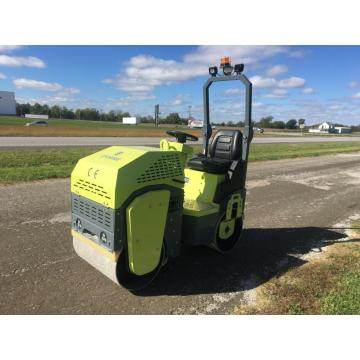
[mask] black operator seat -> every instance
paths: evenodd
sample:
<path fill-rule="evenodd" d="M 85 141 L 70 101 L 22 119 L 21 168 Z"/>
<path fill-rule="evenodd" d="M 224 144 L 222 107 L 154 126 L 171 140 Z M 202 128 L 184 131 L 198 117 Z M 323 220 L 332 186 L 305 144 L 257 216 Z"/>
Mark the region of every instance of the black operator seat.
<path fill-rule="evenodd" d="M 215 174 L 226 174 L 233 161 L 241 159 L 242 149 L 242 133 L 238 130 L 220 130 L 215 135 L 209 147 L 209 157 L 203 156 L 195 157 L 188 162 L 188 167 L 192 169 Z"/>

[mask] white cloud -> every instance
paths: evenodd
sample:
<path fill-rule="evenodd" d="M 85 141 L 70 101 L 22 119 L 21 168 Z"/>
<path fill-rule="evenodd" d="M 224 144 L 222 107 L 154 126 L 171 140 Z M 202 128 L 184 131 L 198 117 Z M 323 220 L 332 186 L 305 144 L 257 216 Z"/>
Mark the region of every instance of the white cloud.
<path fill-rule="evenodd" d="M 123 72 L 114 79 L 104 79 L 102 83 L 111 83 L 118 89 L 128 92 L 151 92 L 156 86 L 167 85 L 188 80 L 198 76 L 205 75 L 207 72 L 207 68 L 197 65 L 189 67 L 187 64 L 170 60 L 166 60 L 146 55 L 138 55 L 129 60 Z"/>
<path fill-rule="evenodd" d="M 79 89 L 71 87 L 72 88 L 66 88 L 62 85 L 58 83 L 53 83 L 35 80 L 31 79 L 19 78 L 12 80 L 15 86 L 20 89 L 27 88 L 37 90 L 53 92 L 56 92 L 56 96 L 61 97 L 67 98 L 70 96 L 80 93 Z"/>
<path fill-rule="evenodd" d="M 266 74 L 268 75 L 266 76 L 272 77 L 285 73 L 288 71 L 288 67 L 285 65 L 275 65 L 267 70 Z"/>
<path fill-rule="evenodd" d="M 114 80 L 109 78 L 107 78 L 100 81 L 105 84 L 110 84 L 114 83 Z"/>
<path fill-rule="evenodd" d="M 297 88 L 302 87 L 304 86 L 306 82 L 305 79 L 298 77 L 292 77 L 285 79 L 281 80 L 278 82 L 278 86 L 282 88 Z"/>
<path fill-rule="evenodd" d="M 315 93 L 315 89 L 314 89 L 310 87 L 306 88 L 305 87 L 302 91 L 303 94 L 313 94 Z"/>
<path fill-rule="evenodd" d="M 46 67 L 46 65 L 44 61 L 36 57 L 29 56 L 27 57 L 19 57 L 4 55 L 0 55 L 0 65 L 4 66 L 15 67 L 23 67 L 21 66 L 28 67 L 42 68 Z"/>
<path fill-rule="evenodd" d="M 20 97 L 16 99 L 21 103 L 28 103 L 33 104 L 38 103 L 42 105 L 47 105 L 45 104 L 54 105 L 61 103 L 61 106 L 66 104 L 64 103 L 70 103 L 74 101 L 75 100 L 71 98 L 54 95 L 55 96 L 50 95 L 46 95 L 46 96 L 35 98 L 22 98 Z"/>
<path fill-rule="evenodd" d="M 178 106 L 183 104 L 183 100 L 181 99 L 176 99 L 170 104 L 173 106 Z"/>
<path fill-rule="evenodd" d="M 252 64 L 287 51 L 286 47 L 282 46 L 250 46 L 252 45 L 240 46 L 227 45 L 223 46 L 212 46 L 206 45 L 204 46 L 200 46 L 195 50 L 184 56 L 184 62 L 196 64 L 200 64 L 206 67 L 206 68 L 212 65 L 218 65 L 221 57 L 225 55 L 231 57 L 232 62 L 248 64 Z"/>
<path fill-rule="evenodd" d="M 305 51 L 301 50 L 295 50 L 297 51 L 293 51 L 289 53 L 289 57 L 294 58 L 301 58 L 305 56 Z"/>
<path fill-rule="evenodd" d="M 359 92 L 355 94 L 352 96 L 357 99 L 360 98 L 360 92 Z"/>
<path fill-rule="evenodd" d="M 191 104 L 191 95 L 187 93 L 182 93 L 184 94 L 178 94 L 171 100 L 161 105 L 164 107 L 170 107 L 183 106 Z"/>
<path fill-rule="evenodd" d="M 152 94 L 144 93 L 135 93 L 128 96 L 126 96 L 118 98 L 112 99 L 114 98 L 107 99 L 110 101 L 109 102 L 106 107 L 110 109 L 114 106 L 118 107 L 123 106 L 121 107 L 127 106 L 132 103 L 138 101 L 142 101 L 153 100 L 157 98 Z"/>
<path fill-rule="evenodd" d="M 26 101 L 32 103 L 37 102 L 41 104 L 47 104 L 70 103 L 75 101 L 74 96 L 80 93 L 79 89 L 73 87 L 67 88 L 62 85 L 58 83 L 54 83 L 22 78 L 14 79 L 13 82 L 16 87 L 20 89 L 24 89 L 25 88 L 43 91 L 54 93 L 51 95 L 47 95 L 36 98 L 31 98 Z"/>
<path fill-rule="evenodd" d="M 79 94 L 80 92 L 80 90 L 76 88 L 64 88 L 56 94 L 59 96 L 63 96 L 67 97 L 73 95 Z"/>
<path fill-rule="evenodd" d="M 230 96 L 237 95 L 242 93 L 242 90 L 238 88 L 228 88 L 230 89 L 226 89 L 224 93 L 226 94 L 224 95 Z"/>
<path fill-rule="evenodd" d="M 340 110 L 344 108 L 344 106 L 342 105 L 337 104 L 335 105 L 331 105 L 330 104 L 329 109 L 334 110 Z"/>
<path fill-rule="evenodd" d="M 356 88 L 360 87 L 360 82 L 356 81 L 352 81 L 352 83 L 351 81 L 349 85 L 350 87 L 351 88 Z"/>
<path fill-rule="evenodd" d="M 124 70 L 113 79 L 105 79 L 101 82 L 108 84 L 112 84 L 117 89 L 128 92 L 151 92 L 156 87 L 185 81 L 208 74 L 208 66 L 219 64 L 220 58 L 225 54 L 232 57 L 233 62 L 241 62 L 247 64 L 253 64 L 265 59 L 287 51 L 286 47 L 280 46 L 199 46 L 193 51 L 185 55 L 182 61 L 177 61 L 170 59 L 163 59 L 148 55 L 138 55 L 131 58 L 126 62 Z"/>
<path fill-rule="evenodd" d="M 30 79 L 21 78 L 17 79 L 14 79 L 13 82 L 16 87 L 21 89 L 22 88 L 28 88 L 32 89 L 45 91 L 49 91 L 53 92 L 54 91 L 59 91 L 63 89 L 63 86 L 57 83 L 50 83 L 42 81 L 34 80 Z"/>
<path fill-rule="evenodd" d="M 250 81 L 251 81 L 254 87 L 263 88 L 275 87 L 277 84 L 276 80 L 273 78 L 261 77 L 263 76 L 255 75 L 257 76 L 250 77 Z"/>
<path fill-rule="evenodd" d="M 276 88 L 270 93 L 266 95 L 265 96 L 265 97 L 270 98 L 284 98 L 288 96 L 288 90 L 286 89 L 280 88 Z"/>
<path fill-rule="evenodd" d="M 23 47 L 24 46 L 14 45 L 0 45 L 0 53 L 6 53 L 11 52 L 15 50 L 17 50 Z"/>
<path fill-rule="evenodd" d="M 0 79 L 6 79 L 6 75 L 2 73 L 0 73 Z"/>

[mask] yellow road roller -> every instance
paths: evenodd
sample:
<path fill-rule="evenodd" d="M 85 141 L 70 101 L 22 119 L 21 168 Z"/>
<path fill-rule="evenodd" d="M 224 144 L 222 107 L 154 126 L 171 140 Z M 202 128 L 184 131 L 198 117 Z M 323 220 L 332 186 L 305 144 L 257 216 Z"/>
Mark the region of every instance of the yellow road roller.
<path fill-rule="evenodd" d="M 209 77 L 203 86 L 204 114 L 203 137 L 203 153 L 194 156 L 192 147 L 186 142 L 199 140 L 196 136 L 175 130 L 166 132 L 175 141 L 161 140 L 159 148 L 140 146 L 112 146 L 79 160 L 71 175 L 71 201 L 73 246 L 79 256 L 116 283 L 132 291 L 136 291 L 145 287 L 152 281 L 168 259 L 179 255 L 184 247 L 203 245 L 220 252 L 230 251 L 237 243 L 241 235 L 243 224 L 246 191 L 245 187 L 249 147 L 253 134 L 251 119 L 252 84 L 243 73 L 244 64 L 231 65 L 230 58 L 222 58 L 220 68 L 214 66 L 209 68 Z M 218 130 L 213 137 L 210 123 L 209 89 L 212 84 L 221 81 L 240 81 L 245 88 L 245 130 Z"/>

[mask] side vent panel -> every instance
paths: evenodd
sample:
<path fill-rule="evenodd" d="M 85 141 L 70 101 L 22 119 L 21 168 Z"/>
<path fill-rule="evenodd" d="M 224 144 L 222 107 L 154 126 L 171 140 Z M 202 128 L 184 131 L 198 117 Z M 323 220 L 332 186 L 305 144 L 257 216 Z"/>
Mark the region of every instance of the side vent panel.
<path fill-rule="evenodd" d="M 110 231 L 114 231 L 114 225 L 113 212 L 109 209 L 108 209 L 89 200 L 72 194 L 72 212 L 79 215 L 90 222 L 94 223 L 103 228 Z"/>
<path fill-rule="evenodd" d="M 103 186 L 97 185 L 88 181 L 82 179 L 78 179 L 74 184 L 73 186 L 76 188 L 78 188 L 90 193 L 94 194 L 109 200 L 111 199 L 108 194 L 109 193 L 105 191 Z"/>
<path fill-rule="evenodd" d="M 179 155 L 175 153 L 173 154 L 166 154 L 162 155 L 162 157 L 157 160 L 144 172 L 136 179 L 137 183 L 143 183 L 150 182 L 167 178 L 175 177 L 183 175 L 183 171 L 179 156 Z"/>

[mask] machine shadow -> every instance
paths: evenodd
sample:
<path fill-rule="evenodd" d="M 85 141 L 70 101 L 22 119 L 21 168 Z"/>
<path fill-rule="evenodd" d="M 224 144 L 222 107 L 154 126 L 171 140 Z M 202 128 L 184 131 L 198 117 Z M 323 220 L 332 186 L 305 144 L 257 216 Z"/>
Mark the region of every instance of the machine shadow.
<path fill-rule="evenodd" d="M 141 296 L 177 295 L 175 296 L 219 293 L 226 293 L 247 290 L 254 288 L 274 277 L 283 274 L 291 268 L 298 267 L 307 262 L 299 257 L 312 251 L 320 251 L 321 246 L 334 244 L 345 237 L 339 232 L 330 229 L 317 227 L 304 227 L 302 228 L 274 228 L 244 229 L 242 240 L 230 254 L 220 254 L 208 248 L 201 247 L 191 248 L 186 251 L 178 258 L 170 260 L 160 272 L 158 276 L 149 287 L 134 294 Z M 351 241 L 360 241 L 356 239 L 351 240 L 342 240 L 342 242 Z"/>

